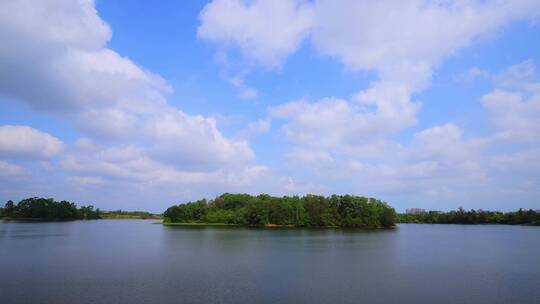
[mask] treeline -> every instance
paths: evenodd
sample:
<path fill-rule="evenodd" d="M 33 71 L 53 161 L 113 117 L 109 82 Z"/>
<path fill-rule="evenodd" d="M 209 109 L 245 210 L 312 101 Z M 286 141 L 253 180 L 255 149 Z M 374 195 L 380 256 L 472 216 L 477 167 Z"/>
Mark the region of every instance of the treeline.
<path fill-rule="evenodd" d="M 142 211 L 130 211 L 116 210 L 114 211 L 102 211 L 101 213 L 101 217 L 107 219 L 157 219 L 161 218 L 161 216 L 157 214 L 153 214 L 148 212 Z"/>
<path fill-rule="evenodd" d="M 434 211 L 422 212 L 414 214 L 399 214 L 397 217 L 398 222 L 403 223 L 419 223 L 442 224 L 498 224 L 521 225 L 540 225 L 540 213 L 531 209 L 527 210 L 520 209 L 515 212 L 486 211 L 482 210 L 473 210 L 467 211 L 460 207 L 458 210 L 447 212 Z"/>
<path fill-rule="evenodd" d="M 79 209 L 74 203 L 67 201 L 56 201 L 50 198 L 48 199 L 35 197 L 22 200 L 17 204 L 10 200 L 5 204 L 4 208 L 0 208 L 0 217 L 16 219 L 31 219 L 54 220 L 96 219 L 100 219 L 101 217 L 99 208 L 94 210 L 94 206 L 81 206 Z"/>
<path fill-rule="evenodd" d="M 204 199 L 170 207 L 164 212 L 164 223 L 219 223 L 252 226 L 265 226 L 276 225 L 302 227 L 349 227 L 372 228 L 385 228 L 394 227 L 396 220 L 396 213 L 394 209 L 382 201 L 372 198 L 347 195 L 340 196 L 334 195 L 328 197 L 313 195 L 285 197 L 275 197 L 264 194 L 253 196 L 246 194 L 224 194 L 212 200 L 208 201 Z"/>

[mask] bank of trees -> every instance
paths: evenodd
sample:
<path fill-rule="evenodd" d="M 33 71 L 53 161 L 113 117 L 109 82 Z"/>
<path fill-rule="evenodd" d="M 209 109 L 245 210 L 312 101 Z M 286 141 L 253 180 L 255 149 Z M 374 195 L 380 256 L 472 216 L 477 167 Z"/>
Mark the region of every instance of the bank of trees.
<path fill-rule="evenodd" d="M 73 203 L 66 201 L 57 201 L 50 199 L 34 197 L 22 200 L 17 204 L 10 200 L 5 205 L 0 215 L 6 218 L 23 219 L 63 220 L 86 219 L 97 219 L 101 218 L 99 209 L 94 210 L 94 206 L 82 206 L 79 208 Z"/>
<path fill-rule="evenodd" d="M 277 225 L 303 227 L 358 227 L 365 228 L 394 227 L 396 220 L 396 214 L 394 209 L 382 201 L 372 198 L 348 195 L 339 196 L 335 195 L 327 197 L 315 195 L 275 197 L 264 194 L 253 196 L 246 194 L 224 194 L 212 200 L 201 200 L 173 206 L 167 209 L 164 214 L 164 221 L 176 223 L 219 223 L 252 226 Z"/>
<path fill-rule="evenodd" d="M 462 208 L 458 208 L 460 209 L 448 212 L 431 211 L 418 213 L 414 214 L 399 214 L 397 218 L 398 222 L 407 223 L 422 223 L 445 224 L 498 224 L 521 225 L 540 225 L 540 212 L 532 210 L 526 210 L 520 209 L 514 212 L 487 211 L 474 209 L 467 211 Z"/>
<path fill-rule="evenodd" d="M 129 211 L 119 210 L 115 210 L 113 211 L 102 211 L 101 213 L 101 217 L 107 219 L 159 219 L 160 215 L 147 212 L 143 211 Z"/>

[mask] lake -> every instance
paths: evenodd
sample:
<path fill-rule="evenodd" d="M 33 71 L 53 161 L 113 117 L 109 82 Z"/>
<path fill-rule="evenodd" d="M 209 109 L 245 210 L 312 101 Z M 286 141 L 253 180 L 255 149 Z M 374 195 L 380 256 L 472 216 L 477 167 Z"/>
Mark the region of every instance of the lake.
<path fill-rule="evenodd" d="M 97 220 L 48 223 L 0 222 L 0 302 L 8 304 L 21 303 L 351 303 L 540 303 L 540 227 L 490 225 L 482 226 L 401 224 L 398 229 L 381 231 L 222 228 L 199 228 L 165 227 L 146 220 Z"/>

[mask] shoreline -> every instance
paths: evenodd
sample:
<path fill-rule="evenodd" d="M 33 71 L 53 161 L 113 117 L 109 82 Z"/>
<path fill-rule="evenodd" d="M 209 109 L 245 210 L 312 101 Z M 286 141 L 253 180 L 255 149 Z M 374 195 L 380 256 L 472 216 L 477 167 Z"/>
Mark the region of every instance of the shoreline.
<path fill-rule="evenodd" d="M 261 225 L 242 225 L 238 224 L 216 223 L 199 223 L 177 222 L 156 222 L 153 224 L 160 224 L 164 226 L 177 227 L 198 227 L 202 228 L 207 227 L 218 227 L 241 228 L 271 229 L 331 229 L 354 230 L 389 230 L 398 229 L 397 225 L 390 227 L 351 227 L 329 226 L 318 226 L 310 227 L 290 225 L 267 224 Z"/>
<path fill-rule="evenodd" d="M 13 221 L 32 222 L 68 222 L 80 220 L 83 220 L 74 218 L 72 219 L 66 219 L 54 218 L 50 219 L 46 218 L 19 218 L 5 217 L 1 217 L 0 220 L 7 221 Z"/>
<path fill-rule="evenodd" d="M 0 221 L 9 221 L 32 222 L 68 222 L 77 221 L 100 220 L 159 220 L 159 218 L 147 218 L 133 217 L 129 218 L 125 217 L 119 218 L 118 216 L 117 218 L 111 217 L 104 217 L 97 219 L 59 219 L 37 218 L 20 218 L 4 217 L 0 217 Z"/>
<path fill-rule="evenodd" d="M 494 225 L 515 226 L 529 226 L 536 227 L 540 226 L 540 224 L 530 223 L 518 224 L 498 223 L 439 223 L 419 222 L 400 222 L 396 224 L 408 224 L 429 225 L 454 225 L 475 226 L 485 226 Z"/>

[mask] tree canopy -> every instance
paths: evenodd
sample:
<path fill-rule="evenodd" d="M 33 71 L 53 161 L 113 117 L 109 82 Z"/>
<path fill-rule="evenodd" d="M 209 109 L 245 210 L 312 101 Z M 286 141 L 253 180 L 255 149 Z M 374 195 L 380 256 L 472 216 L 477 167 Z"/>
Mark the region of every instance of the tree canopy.
<path fill-rule="evenodd" d="M 102 211 L 101 213 L 101 217 L 107 219 L 157 219 L 161 218 L 161 216 L 157 214 L 153 214 L 149 212 L 141 211 L 131 211 L 119 210 L 116 210 L 112 211 Z"/>
<path fill-rule="evenodd" d="M 520 209 L 514 212 L 487 211 L 483 210 L 473 210 L 467 211 L 462 208 L 448 212 L 432 211 L 422 212 L 414 214 L 399 214 L 397 218 L 400 223 L 419 223 L 442 224 L 499 224 L 522 225 L 540 225 L 540 212 L 532 210 L 533 209 L 527 210 Z"/>
<path fill-rule="evenodd" d="M 278 225 L 301 227 L 342 227 L 385 228 L 394 227 L 396 219 L 396 211 L 385 202 L 372 198 L 348 195 L 333 195 L 328 197 L 316 195 L 275 197 L 265 194 L 254 196 L 247 194 L 232 194 L 226 193 L 212 200 L 203 199 L 173 206 L 167 209 L 164 214 L 164 222 L 177 223 L 217 223 L 253 226 Z"/>
<path fill-rule="evenodd" d="M 51 198 L 42 198 L 34 197 L 21 200 L 18 204 L 15 204 L 10 200 L 6 203 L 0 216 L 17 219 L 33 219 L 56 220 L 89 219 L 97 219 L 101 218 L 99 208 L 95 210 L 93 206 L 81 206 L 79 209 L 74 203 L 67 201 L 56 201 Z"/>

